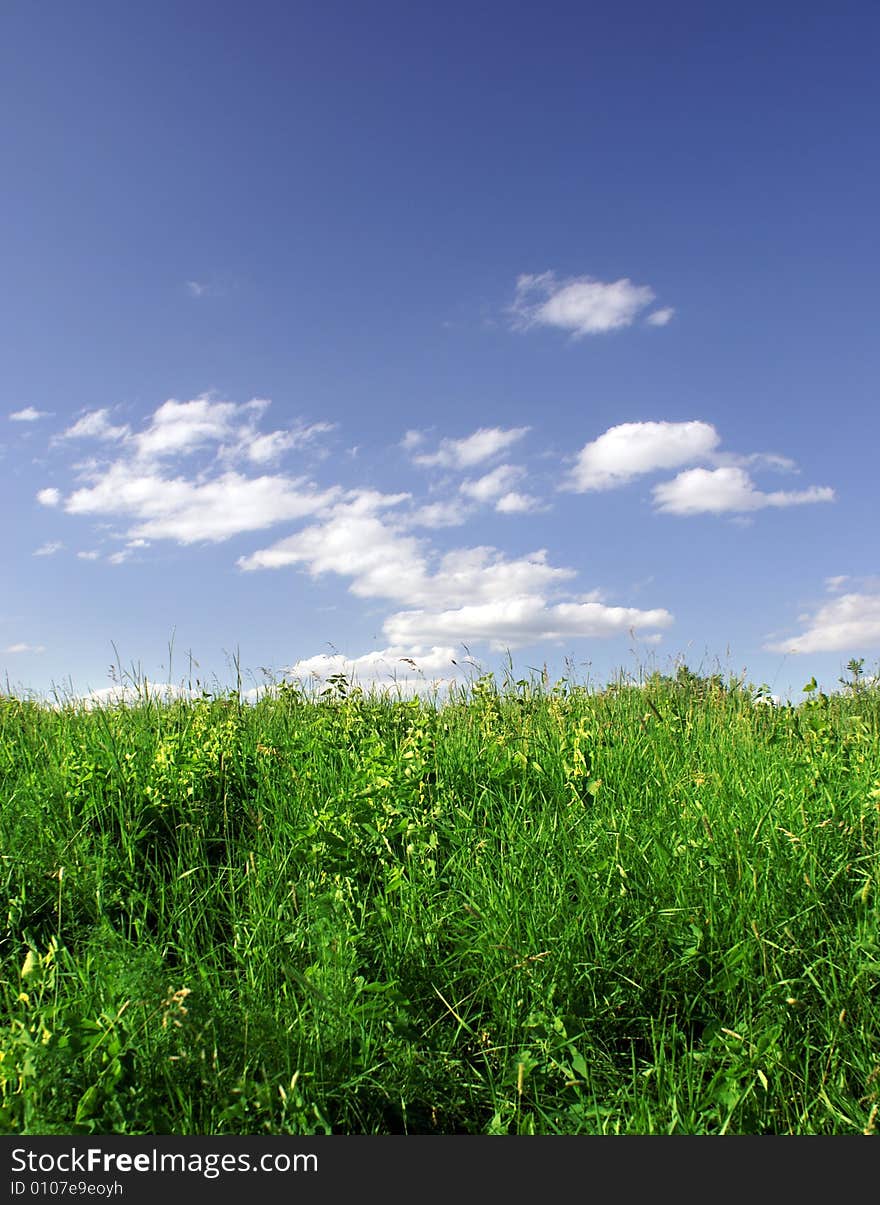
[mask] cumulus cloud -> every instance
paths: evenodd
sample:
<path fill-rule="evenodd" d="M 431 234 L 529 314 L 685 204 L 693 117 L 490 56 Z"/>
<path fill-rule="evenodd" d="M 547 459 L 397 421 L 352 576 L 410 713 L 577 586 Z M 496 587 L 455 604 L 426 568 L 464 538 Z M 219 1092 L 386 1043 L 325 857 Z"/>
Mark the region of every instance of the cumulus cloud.
<path fill-rule="evenodd" d="M 399 504 L 407 495 L 383 496 L 364 491 L 354 499 L 334 506 L 328 518 L 238 561 L 244 571 L 299 565 L 315 578 L 328 572 L 351 578 L 350 592 L 360 597 L 384 598 L 416 606 L 431 602 L 451 605 L 547 588 L 572 578 L 574 571 L 548 565 L 545 550 L 511 560 L 492 547 L 459 548 L 439 556 L 426 541 L 405 532 L 404 525 L 390 522 L 377 511 Z"/>
<path fill-rule="evenodd" d="M 456 660 L 455 650 L 451 647 L 389 647 L 355 657 L 347 657 L 341 654 L 321 654 L 299 660 L 284 672 L 290 677 L 303 683 L 314 682 L 322 686 L 332 677 L 341 675 L 350 683 L 368 691 L 388 692 L 406 697 L 417 695 L 440 693 L 463 681 L 463 672 Z"/>
<path fill-rule="evenodd" d="M 184 403 L 171 398 L 157 408 L 140 430 L 117 432 L 112 457 L 75 466 L 78 479 L 65 495 L 53 487 L 39 492 L 41 503 L 112 525 L 126 544 L 103 555 L 104 562 L 120 566 L 149 541 L 217 542 L 282 523 L 297 523 L 296 530 L 236 561 L 243 572 L 293 567 L 316 579 L 329 574 L 344 578 L 354 598 L 383 600 L 395 611 L 384 620 L 385 650 L 354 660 L 363 673 L 383 660 L 416 661 L 413 680 L 441 667 L 434 662 L 458 644 L 489 642 L 493 648 L 511 648 L 538 641 L 612 636 L 624 631 L 647 629 L 649 639 L 673 621 L 667 610 L 609 606 L 595 596 L 571 595 L 572 568 L 551 564 L 545 548 L 513 557 L 490 545 L 441 549 L 413 529 L 455 526 L 482 505 L 510 515 L 540 508 L 540 501 L 519 489 L 526 470 L 507 463 L 488 465 L 524 436 L 528 428 L 484 427 L 461 439 L 442 439 L 433 451 L 411 431 L 403 441 L 418 463 L 464 473 L 453 498 L 420 505 L 409 493 L 325 486 L 275 471 L 253 476 L 247 469 L 271 461 L 293 446 L 305 444 L 331 428 L 324 422 L 265 433 L 260 425 L 270 403 L 258 397 L 242 405 L 203 395 Z M 94 411 L 80 419 L 66 435 L 103 440 L 112 426 L 105 412 Z"/>
<path fill-rule="evenodd" d="M 584 276 L 559 280 L 552 271 L 534 275 L 524 274 L 517 279 L 515 300 L 510 308 L 516 329 L 526 329 L 536 326 L 551 326 L 570 332 L 574 338 L 605 333 L 630 326 L 636 317 L 655 300 L 655 293 L 649 286 L 633 284 L 627 277 L 608 283 Z M 663 325 L 672 315 L 671 310 L 659 310 L 656 314 L 669 315 L 654 324 Z"/>
<path fill-rule="evenodd" d="M 215 399 L 208 393 L 183 403 L 172 398 L 162 404 L 154 411 L 147 429 L 132 438 L 133 452 L 140 460 L 160 460 L 170 457 L 187 455 L 211 445 L 222 447 L 228 444 L 247 450 L 248 437 L 257 438 L 255 423 L 269 405 L 268 400 L 256 398 L 242 405 Z"/>
<path fill-rule="evenodd" d="M 833 488 L 812 486 L 802 491 L 761 491 L 755 484 L 746 467 L 797 473 L 797 465 L 788 458 L 775 453 L 738 454 L 719 450 L 720 437 L 713 425 L 693 419 L 685 422 L 629 422 L 614 426 L 582 448 L 560 488 L 576 492 L 602 491 L 622 486 L 644 474 L 700 461 L 711 463 L 712 468 L 696 467 L 682 471 L 672 480 L 654 485 L 653 499 L 658 512 L 681 515 L 734 513 L 740 516 L 766 507 L 783 507 L 835 500 Z"/>
<path fill-rule="evenodd" d="M 114 440 L 119 446 L 115 459 L 77 465 L 79 484 L 63 499 L 66 513 L 124 520 L 128 525 L 125 534 L 130 540 L 169 539 L 185 545 L 201 541 L 219 542 L 238 534 L 313 515 L 341 495 L 339 486 L 321 490 L 307 479 L 273 472 L 251 477 L 247 468 L 268 465 L 290 449 L 308 446 L 334 424 L 297 422 L 284 431 L 262 432 L 258 423 L 271 403 L 259 397 L 240 405 L 205 394 L 186 402 L 168 399 L 155 410 L 141 431 L 132 432 L 129 427 L 112 426 L 106 409 L 89 412 L 65 431 L 62 439 Z M 195 452 L 207 452 L 209 467 L 187 473 L 182 470 L 185 460 Z M 53 487 L 39 491 L 37 500 L 48 507 L 62 503 L 61 491 Z M 117 553 L 107 559 L 119 564 L 130 554 Z"/>
<path fill-rule="evenodd" d="M 665 513 L 681 515 L 692 515 L 706 513 L 747 512 L 769 507 L 782 507 L 834 500 L 834 491 L 829 487 L 810 487 L 806 490 L 765 492 L 758 489 L 747 472 L 739 467 L 722 467 L 712 470 L 697 468 L 682 472 L 671 481 L 658 484 L 653 488 L 653 496 L 658 510 Z"/>
<path fill-rule="evenodd" d="M 326 422 L 304 423 L 298 421 L 288 428 L 266 432 L 259 430 L 259 422 L 270 404 L 267 399 L 255 398 L 242 404 L 220 400 L 207 393 L 187 401 L 168 399 L 155 410 L 143 430 L 134 434 L 128 425 L 113 425 L 106 408 L 88 412 L 53 441 L 72 440 L 122 441 L 127 457 L 145 464 L 183 457 L 211 448 L 219 460 L 263 465 L 277 461 L 285 452 L 311 445 L 320 436 L 334 429 L 336 424 Z"/>
<path fill-rule="evenodd" d="M 108 687 L 91 690 L 85 693 L 72 695 L 70 699 L 88 709 L 95 709 L 123 704 L 131 705 L 149 698 L 170 702 L 176 699 L 192 697 L 188 687 L 168 682 L 149 682 L 145 681 L 133 685 L 128 683 L 115 684 Z"/>
<path fill-rule="evenodd" d="M 421 609 L 394 614 L 384 623 L 384 632 L 396 645 L 417 644 L 454 640 L 465 644 L 486 643 L 495 651 L 517 648 L 532 643 L 579 638 L 605 638 L 641 629 L 665 628 L 673 622 L 673 616 L 664 609 L 640 610 L 635 608 L 608 606 L 598 602 L 569 602 L 549 603 L 542 595 L 524 594 L 509 596 L 500 594 L 490 601 L 439 611 Z"/>
<path fill-rule="evenodd" d="M 458 470 L 470 469 L 505 451 L 529 431 L 528 426 L 506 429 L 494 427 L 479 429 L 469 436 L 459 439 L 443 438 L 436 452 L 419 454 L 413 457 L 414 463 L 426 467 L 436 466 Z M 419 445 L 409 441 L 409 449 Z"/>
<path fill-rule="evenodd" d="M 766 651 L 797 654 L 828 652 L 842 652 L 857 655 L 864 651 L 880 648 L 880 593 L 853 592 L 841 595 L 819 607 L 814 614 L 805 616 L 806 630 L 797 636 L 764 645 Z"/>
<path fill-rule="evenodd" d="M 656 421 L 652 422 L 628 422 L 610 428 L 581 449 L 574 465 L 562 487 L 577 492 L 605 490 L 622 486 L 638 476 L 655 470 L 672 468 L 707 457 L 718 445 L 720 438 L 713 425 L 699 421 L 674 422 Z"/>
<path fill-rule="evenodd" d="M 495 510 L 504 514 L 517 514 L 532 513 L 547 509 L 546 504 L 535 496 L 515 491 L 508 491 L 495 501 Z"/>
<path fill-rule="evenodd" d="M 11 421 L 28 423 L 37 421 L 42 418 L 48 416 L 48 412 L 41 411 L 31 406 L 28 406 L 20 410 L 11 413 L 7 416 Z"/>
<path fill-rule="evenodd" d="M 545 549 L 512 559 L 493 547 L 460 548 L 439 555 L 428 543 L 402 531 L 393 520 L 377 510 L 390 499 L 367 495 L 356 502 L 340 502 L 327 519 L 239 561 L 244 571 L 299 565 L 312 576 L 333 573 L 350 578 L 349 592 L 359 597 L 387 599 L 411 608 L 388 616 L 382 628 L 392 648 L 407 649 L 487 642 L 494 648 L 514 648 L 530 642 L 579 637 L 608 637 L 635 628 L 663 628 L 673 621 L 668 611 L 607 606 L 592 599 L 586 600 L 557 600 L 559 593 L 575 575 L 574 570 L 549 564 Z"/>
<path fill-rule="evenodd" d="M 65 510 L 70 514 L 114 516 L 129 519 L 128 535 L 134 538 L 170 539 L 185 544 L 203 541 L 220 542 L 240 533 L 259 530 L 281 522 L 312 515 L 333 500 L 340 492 L 337 487 L 321 491 L 305 480 L 268 475 L 250 479 L 235 471 L 228 471 L 213 479 L 201 482 L 139 470 L 135 463 L 118 462 L 98 474 L 93 484 L 74 490 L 65 501 Z"/>

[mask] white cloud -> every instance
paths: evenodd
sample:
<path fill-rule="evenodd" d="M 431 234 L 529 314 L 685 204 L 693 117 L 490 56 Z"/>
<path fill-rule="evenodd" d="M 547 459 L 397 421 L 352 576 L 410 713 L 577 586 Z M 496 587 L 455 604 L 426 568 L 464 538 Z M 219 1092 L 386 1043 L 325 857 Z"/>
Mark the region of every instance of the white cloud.
<path fill-rule="evenodd" d="M 187 290 L 191 296 L 198 298 L 208 295 L 213 291 L 209 284 L 203 283 L 193 280 L 185 281 Z"/>
<path fill-rule="evenodd" d="M 828 652 L 843 652 L 858 655 L 863 651 L 880 647 L 880 593 L 846 593 L 820 606 L 814 615 L 800 618 L 808 624 L 807 630 L 799 636 L 765 645 L 766 651 L 797 654 Z"/>
<path fill-rule="evenodd" d="M 662 327 L 668 324 L 676 313 L 673 307 L 664 307 L 650 313 L 646 319 L 647 324 L 653 326 Z"/>
<path fill-rule="evenodd" d="M 167 682 L 154 682 L 146 681 L 132 685 L 128 683 L 112 685 L 108 687 L 92 690 L 84 694 L 73 694 L 69 701 L 78 703 L 88 709 L 113 706 L 123 703 L 130 705 L 148 698 L 169 701 L 190 696 L 190 692 L 186 686 Z"/>
<path fill-rule="evenodd" d="M 384 633 L 395 645 L 450 641 L 468 645 L 477 642 L 488 643 L 491 649 L 501 651 L 539 642 L 581 638 L 605 638 L 644 628 L 665 628 L 674 621 L 669 611 L 659 609 L 644 611 L 633 608 L 607 606 L 597 602 L 571 602 L 549 603 L 544 597 L 534 594 L 503 595 L 499 593 L 493 600 L 441 611 L 415 610 L 393 614 L 384 624 Z"/>
<path fill-rule="evenodd" d="M 131 538 L 170 539 L 185 545 L 200 541 L 220 542 L 242 532 L 260 530 L 280 522 L 312 515 L 332 501 L 340 493 L 337 488 L 321 491 L 307 481 L 279 476 L 246 477 L 232 470 L 202 482 L 164 476 L 160 473 L 140 470 L 136 463 L 118 461 L 96 476 L 95 484 L 75 490 L 66 501 L 65 510 L 71 514 L 127 517 L 132 522 L 127 533 Z"/>
<path fill-rule="evenodd" d="M 63 508 L 70 514 L 121 518 L 130 524 L 125 533 L 130 540 L 169 539 L 185 544 L 201 541 L 219 542 L 234 535 L 313 515 L 342 495 L 339 487 L 322 490 L 303 478 L 274 473 L 254 477 L 229 464 L 238 460 L 245 466 L 270 462 L 289 449 L 306 446 L 333 427 L 331 423 L 294 423 L 288 430 L 262 433 L 257 425 L 270 403 L 258 397 L 240 406 L 205 394 L 184 403 L 170 398 L 156 409 L 141 432 L 132 433 L 128 427 L 112 427 L 106 410 L 89 412 L 63 434 L 67 438 L 87 437 L 119 440 L 119 455 L 111 462 L 92 460 L 76 466 L 80 485 L 67 495 Z M 180 461 L 202 449 L 212 457 L 207 468 L 189 474 L 169 472 L 169 461 Z M 40 491 L 36 497 L 45 506 L 57 506 L 62 500 L 61 491 L 53 488 Z M 107 559 L 119 564 L 129 555 L 118 553 Z"/>
<path fill-rule="evenodd" d="M 155 410 L 146 428 L 128 440 L 128 449 L 133 457 L 145 463 L 161 462 L 170 458 L 186 456 L 213 447 L 217 459 L 229 463 L 239 460 L 252 464 L 267 464 L 278 460 L 284 452 L 311 445 L 319 436 L 335 429 L 335 424 L 327 422 L 304 423 L 297 421 L 290 428 L 263 433 L 257 426 L 271 403 L 268 399 L 254 398 L 242 404 L 220 400 L 207 393 L 187 401 L 168 399 Z"/>
<path fill-rule="evenodd" d="M 715 467 L 726 467 L 730 466 L 750 468 L 760 468 L 785 473 L 799 473 L 796 462 L 789 458 L 775 453 L 762 453 L 740 454 L 729 452 L 714 451 L 708 458 Z"/>
<path fill-rule="evenodd" d="M 298 426 L 288 430 L 279 430 L 263 435 L 255 435 L 244 443 L 247 459 L 255 464 L 263 464 L 277 461 L 285 451 L 301 448 L 311 443 L 319 436 L 335 429 L 336 424 L 321 422 Z"/>
<path fill-rule="evenodd" d="M 471 508 L 463 503 L 458 498 L 453 500 L 428 503 L 414 509 L 405 519 L 405 524 L 411 527 L 440 528 L 458 526 L 464 523 L 473 512 Z"/>
<path fill-rule="evenodd" d="M 510 491 L 512 487 L 523 477 L 525 472 L 521 467 L 503 464 L 478 479 L 469 479 L 462 482 L 459 488 L 461 493 L 479 502 L 489 502 Z"/>
<path fill-rule="evenodd" d="M 404 451 L 411 451 L 415 448 L 424 444 L 426 437 L 424 433 L 420 431 L 411 429 L 406 432 L 399 445 Z"/>
<path fill-rule="evenodd" d="M 426 541 L 405 533 L 399 525 L 384 520 L 376 511 L 404 500 L 407 495 L 386 496 L 363 493 L 354 499 L 334 506 L 329 518 L 238 561 L 244 571 L 300 565 L 312 576 L 333 573 L 351 578 L 350 591 L 358 597 L 384 598 L 415 606 L 431 603 L 451 607 L 555 587 L 575 575 L 573 570 L 549 566 L 544 549 L 512 561 L 492 547 L 460 548 L 437 556 Z"/>
<path fill-rule="evenodd" d="M 545 639 L 610 636 L 635 628 L 663 628 L 673 621 L 668 611 L 605 606 L 589 595 L 587 600 L 559 601 L 551 598 L 576 575 L 572 569 L 550 565 L 544 549 L 513 560 L 492 547 L 459 548 L 439 555 L 426 542 L 403 532 L 394 520 L 376 514 L 380 503 L 389 499 L 375 496 L 337 504 L 329 518 L 238 562 L 243 571 L 298 565 L 314 576 L 330 572 L 351 578 L 350 592 L 359 597 L 388 599 L 412 609 L 390 615 L 382 627 L 392 649 L 407 649 L 487 642 L 494 648 L 510 648 Z"/>
<path fill-rule="evenodd" d="M 660 421 L 656 422 L 628 422 L 612 427 L 582 448 L 562 488 L 577 492 L 605 490 L 626 484 L 636 476 L 660 469 L 667 469 L 705 458 L 716 448 L 720 437 L 712 425 L 699 421 L 674 422 Z"/>
<path fill-rule="evenodd" d="M 838 575 L 825 578 L 825 582 L 826 588 L 831 592 L 839 592 L 842 588 L 845 582 L 849 580 L 849 575 Z"/>
<path fill-rule="evenodd" d="M 3 652 L 7 654 L 26 654 L 24 653 L 39 654 L 45 652 L 45 646 L 39 645 L 32 645 L 20 642 L 8 645 L 4 648 Z"/>
<path fill-rule="evenodd" d="M 109 411 L 106 407 L 86 413 L 55 439 L 96 439 L 104 441 L 116 441 L 124 439 L 129 433 L 130 428 L 126 425 L 114 426 L 109 420 Z"/>
<path fill-rule="evenodd" d="M 239 567 L 246 571 L 301 565 L 314 577 L 330 572 L 353 578 L 352 592 L 363 597 L 404 597 L 422 588 L 427 575 L 423 541 L 400 532 L 383 521 L 377 512 L 396 506 L 408 498 L 406 494 L 382 495 L 372 491 L 359 491 L 334 506 L 325 520 L 239 560 Z"/>
<path fill-rule="evenodd" d="M 332 676 L 341 675 L 352 685 L 358 686 L 367 692 L 372 690 L 387 691 L 407 697 L 422 694 L 440 693 L 463 681 L 461 668 L 456 662 L 455 650 L 451 647 L 433 647 L 428 649 L 407 646 L 391 647 L 350 658 L 340 654 L 322 654 L 299 660 L 285 671 L 290 677 L 305 683 L 314 682 L 321 686 Z"/>
<path fill-rule="evenodd" d="M 767 493 L 758 489 L 746 471 L 737 467 L 723 467 L 712 470 L 697 468 L 684 471 L 671 481 L 658 484 L 653 490 L 654 503 L 661 512 L 680 515 L 691 515 L 703 513 L 748 512 L 767 507 L 781 507 L 834 500 L 834 491 L 828 487 L 813 487 L 800 491 L 778 491 Z"/>
<path fill-rule="evenodd" d="M 59 541 L 45 543 L 34 551 L 33 556 L 44 557 L 53 555 L 63 549 L 64 545 Z"/>
<path fill-rule="evenodd" d="M 226 441 L 238 445 L 246 442 L 247 432 L 255 437 L 254 422 L 270 403 L 263 399 L 254 399 L 242 405 L 217 400 L 207 393 L 184 403 L 172 398 L 162 403 L 153 414 L 146 430 L 133 437 L 132 444 L 138 458 L 149 461 L 189 454 L 212 444 L 222 446 Z"/>
<path fill-rule="evenodd" d="M 432 660 L 457 644 L 480 641 L 500 649 L 540 640 L 606 636 L 636 628 L 659 629 L 673 621 L 667 611 L 608 606 L 593 596 L 571 596 L 570 585 L 576 570 L 551 564 L 544 548 L 512 558 L 491 545 L 438 550 L 427 537 L 413 535 L 413 527 L 453 526 L 479 504 L 493 505 L 504 514 L 538 509 L 541 502 L 515 488 L 525 475 L 522 468 L 504 463 L 464 480 L 454 498 L 418 506 L 408 493 L 385 494 L 369 489 L 320 488 L 310 481 L 275 473 L 252 477 L 229 461 L 239 456 L 246 465 L 262 462 L 329 429 L 329 424 L 302 425 L 266 435 L 257 426 L 269 403 L 257 398 L 241 406 L 204 395 L 185 403 L 170 399 L 159 406 L 141 432 L 124 434 L 115 460 L 78 466 L 78 484 L 63 497 L 54 487 L 37 495 L 46 506 L 63 503 L 66 513 L 113 521 L 125 545 L 104 558 L 111 564 L 122 564 L 150 540 L 169 539 L 186 546 L 198 541 L 219 542 L 237 534 L 309 518 L 309 524 L 237 560 L 243 571 L 293 566 L 316 578 L 330 573 L 347 579 L 349 592 L 358 599 L 382 599 L 399 609 L 384 621 L 387 649 L 355 661 L 365 672 L 377 658 L 416 659 L 422 676 L 436 667 Z M 444 441 L 421 461 L 464 472 L 501 454 L 529 430 L 524 428 L 481 428 L 463 439 Z M 186 470 L 188 456 L 198 450 L 208 450 L 193 469 Z M 91 431 L 99 436 L 109 423 L 93 417 Z M 96 559 L 97 554 L 82 553 L 80 559 Z M 409 437 L 410 447 L 423 445 Z"/>
<path fill-rule="evenodd" d="M 508 449 L 511 445 L 519 440 L 529 431 L 529 427 L 504 429 L 496 428 L 481 428 L 469 436 L 459 439 L 442 439 L 438 449 L 433 453 L 416 455 L 413 459 L 416 464 L 427 467 L 436 466 L 460 470 L 467 470 Z"/>
<path fill-rule="evenodd" d="M 48 416 L 48 412 L 41 411 L 31 406 L 28 406 L 20 410 L 13 412 L 8 415 L 10 421 L 21 422 L 33 422 Z"/>
<path fill-rule="evenodd" d="M 77 558 L 84 560 L 91 561 L 99 559 L 100 553 L 94 550 L 89 550 L 87 551 L 80 551 L 76 553 Z"/>
<path fill-rule="evenodd" d="M 495 501 L 495 511 L 506 514 L 515 514 L 532 513 L 547 509 L 545 504 L 535 496 L 514 491 L 508 491 Z"/>
<path fill-rule="evenodd" d="M 552 271 L 536 275 L 523 274 L 517 279 L 515 300 L 511 308 L 516 329 L 525 329 L 539 325 L 555 327 L 571 332 L 575 338 L 617 330 L 631 325 L 636 316 L 656 298 L 651 287 L 633 284 L 627 277 L 607 284 L 587 276 L 558 280 Z"/>

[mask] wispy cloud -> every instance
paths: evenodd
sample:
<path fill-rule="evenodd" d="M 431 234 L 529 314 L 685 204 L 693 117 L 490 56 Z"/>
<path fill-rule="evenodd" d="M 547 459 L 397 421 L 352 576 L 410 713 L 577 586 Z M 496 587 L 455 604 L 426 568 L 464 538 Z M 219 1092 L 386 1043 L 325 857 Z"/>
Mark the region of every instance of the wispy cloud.
<path fill-rule="evenodd" d="M 45 652 L 45 646 L 41 645 L 33 645 L 23 642 L 10 644 L 3 649 L 4 653 L 13 655 L 20 654 L 40 654 Z"/>
<path fill-rule="evenodd" d="M 712 470 L 697 468 L 684 471 L 671 481 L 658 484 L 653 488 L 653 497 L 659 511 L 675 515 L 718 514 L 728 512 L 749 512 L 768 507 L 786 507 L 804 504 L 833 501 L 835 497 L 833 488 L 813 486 L 801 491 L 781 491 L 765 492 L 758 489 L 747 472 L 739 467 L 722 467 Z"/>
<path fill-rule="evenodd" d="M 49 416 L 49 412 L 41 411 L 31 406 L 28 406 L 20 410 L 10 413 L 8 417 L 10 421 L 30 423 Z"/>
<path fill-rule="evenodd" d="M 47 557 L 55 554 L 64 548 L 63 543 L 56 541 L 45 543 L 34 551 L 32 555 L 38 557 Z"/>
<path fill-rule="evenodd" d="M 425 467 L 441 467 L 457 470 L 467 470 L 485 462 L 504 452 L 522 438 L 529 431 L 530 427 L 503 428 L 494 427 L 479 429 L 467 437 L 457 439 L 443 438 L 435 452 L 417 454 L 412 458 L 415 464 Z M 424 437 L 415 438 L 419 433 L 410 431 L 404 438 L 402 445 L 409 449 L 419 446 Z"/>
<path fill-rule="evenodd" d="M 478 503 L 493 505 L 497 512 L 505 514 L 524 514 L 546 509 L 546 504 L 533 495 L 523 493 L 513 488 L 517 484 L 526 476 L 526 470 L 520 466 L 503 464 L 479 478 L 465 480 L 459 487 L 460 493 Z"/>
<path fill-rule="evenodd" d="M 764 645 L 766 651 L 797 654 L 840 652 L 857 655 L 880 647 L 880 591 L 846 593 L 818 607 L 814 614 L 805 616 L 806 628 L 800 635 Z"/>
<path fill-rule="evenodd" d="M 256 464 L 264 464 L 277 462 L 285 452 L 302 448 L 315 442 L 319 436 L 335 429 L 336 423 L 319 422 L 307 425 L 300 424 L 288 430 L 271 432 L 264 435 L 255 435 L 245 443 L 245 450 L 248 460 Z"/>
<path fill-rule="evenodd" d="M 102 408 L 85 413 L 82 417 L 61 433 L 56 439 L 94 439 L 111 442 L 122 440 L 129 434 L 130 428 L 126 425 L 113 426 L 109 418 L 110 411 L 106 408 Z"/>
<path fill-rule="evenodd" d="M 525 474 L 525 470 L 521 467 L 508 464 L 502 464 L 479 478 L 465 480 L 459 487 L 461 493 L 480 502 L 491 502 L 510 490 Z"/>
<path fill-rule="evenodd" d="M 475 509 L 460 498 L 455 498 L 448 500 L 434 502 L 415 507 L 404 519 L 405 525 L 411 527 L 422 527 L 436 529 L 463 525 L 472 514 Z"/>
<path fill-rule="evenodd" d="M 60 490 L 55 487 L 48 487 L 37 491 L 36 498 L 41 505 L 48 507 L 57 507 L 61 501 L 62 495 Z"/>
<path fill-rule="evenodd" d="M 603 282 L 587 276 L 558 279 L 553 271 L 539 274 L 523 274 L 517 278 L 515 299 L 509 310 L 515 329 L 524 330 L 537 326 L 550 326 L 569 332 L 574 338 L 607 333 L 630 326 L 638 315 L 655 300 L 655 292 L 648 286 L 634 284 L 628 277 L 611 282 Z M 674 313 L 669 307 L 654 312 L 653 325 L 665 325 Z"/>

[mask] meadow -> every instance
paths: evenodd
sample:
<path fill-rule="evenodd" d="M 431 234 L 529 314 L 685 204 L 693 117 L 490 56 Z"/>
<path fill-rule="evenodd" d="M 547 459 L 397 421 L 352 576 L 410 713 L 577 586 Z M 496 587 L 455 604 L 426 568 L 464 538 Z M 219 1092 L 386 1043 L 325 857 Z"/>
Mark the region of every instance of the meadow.
<path fill-rule="evenodd" d="M 872 1134 L 880 1127 L 880 691 L 859 681 L 831 696 L 815 691 L 801 705 L 772 706 L 750 689 L 681 670 L 592 691 L 566 682 L 476 680 L 444 701 L 379 697 L 336 678 L 322 695 L 283 685 L 250 706 L 234 690 L 165 702 L 145 696 L 119 705 L 46 707 L 11 695 L 0 698 L 0 865 L 6 909 L 0 952 L 0 1132 L 29 1134 Z"/>

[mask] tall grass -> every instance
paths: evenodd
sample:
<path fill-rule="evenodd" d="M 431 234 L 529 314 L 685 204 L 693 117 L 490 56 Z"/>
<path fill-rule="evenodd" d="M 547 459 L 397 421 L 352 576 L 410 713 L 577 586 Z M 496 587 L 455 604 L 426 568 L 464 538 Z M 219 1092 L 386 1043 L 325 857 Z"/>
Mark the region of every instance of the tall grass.
<path fill-rule="evenodd" d="M 0 700 L 0 825 L 5 896 L 0 1011 L 0 1130 L 25 1133 L 597 1133 L 874 1133 L 880 1090 L 880 692 L 861 690 L 787 707 L 760 706 L 738 685 L 686 674 L 594 690 L 483 678 L 443 704 L 364 695 L 341 682 L 319 698 L 287 686 L 249 707 L 234 693 L 187 700 L 49 709 L 11 697 Z"/>

